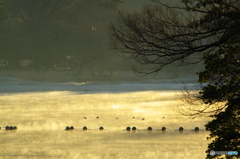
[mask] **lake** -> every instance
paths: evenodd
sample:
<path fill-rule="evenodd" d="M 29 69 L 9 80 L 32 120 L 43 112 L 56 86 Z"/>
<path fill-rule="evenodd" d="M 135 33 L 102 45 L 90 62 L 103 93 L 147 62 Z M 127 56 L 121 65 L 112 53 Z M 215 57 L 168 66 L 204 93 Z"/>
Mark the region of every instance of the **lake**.
<path fill-rule="evenodd" d="M 57 159 L 61 158 L 82 159 L 144 159 L 148 158 L 157 159 L 183 159 L 187 158 L 200 159 L 205 158 L 207 146 L 209 142 L 206 138 L 210 132 L 205 131 L 204 126 L 209 119 L 203 118 L 191 118 L 183 116 L 179 113 L 177 108 L 183 103 L 180 101 L 181 95 L 182 84 L 176 83 L 118 83 L 114 84 L 94 83 L 50 83 L 23 81 L 12 78 L 2 78 L 0 84 L 0 125 L 2 128 L 0 131 L 0 158 L 23 159 L 29 158 L 38 159 Z M 5 126 L 17 126 L 18 130 L 5 130 Z M 136 127 L 137 131 L 126 131 L 127 126 L 132 127 Z M 66 126 L 74 126 L 75 130 L 65 130 Z M 178 127 L 184 127 L 183 133 L 178 131 Z M 194 127 L 200 127 L 199 133 L 194 131 Z M 165 132 L 161 131 L 162 126 L 167 128 Z M 85 125 L 89 130 L 82 130 Z M 104 130 L 99 130 L 100 126 L 104 127 Z M 152 131 L 147 130 L 148 127 L 152 127 Z"/>

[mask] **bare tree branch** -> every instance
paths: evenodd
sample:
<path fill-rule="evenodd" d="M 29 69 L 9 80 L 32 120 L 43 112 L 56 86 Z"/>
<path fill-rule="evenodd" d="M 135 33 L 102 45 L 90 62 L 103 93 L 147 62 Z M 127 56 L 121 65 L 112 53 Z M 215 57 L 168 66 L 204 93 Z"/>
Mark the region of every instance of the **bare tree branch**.
<path fill-rule="evenodd" d="M 200 55 L 204 53 L 209 53 L 215 50 L 222 44 L 226 42 L 230 37 L 235 36 L 235 32 L 233 30 L 240 26 L 238 20 L 229 17 L 229 15 L 225 15 L 225 19 L 206 21 L 200 19 L 196 21 L 197 15 L 190 14 L 188 15 L 181 11 L 176 11 L 175 9 L 161 3 L 160 1 L 156 0 L 159 5 L 150 5 L 144 6 L 140 12 L 126 13 L 122 11 L 119 12 L 117 22 L 116 24 L 111 24 L 109 31 L 110 37 L 110 47 L 115 50 L 121 53 L 124 58 L 131 58 L 142 64 L 159 65 L 156 69 L 148 71 L 151 73 L 157 72 L 167 65 L 175 62 L 179 62 L 184 65 L 184 64 L 195 63 L 202 60 L 192 61 L 188 61 L 187 58 L 193 55 Z M 184 1 L 185 6 L 189 4 Z M 205 25 L 209 27 L 205 30 Z M 204 16 L 208 15 L 200 13 Z M 210 24 L 212 23 L 216 23 L 216 25 Z M 183 7 L 176 7 L 181 9 Z"/>

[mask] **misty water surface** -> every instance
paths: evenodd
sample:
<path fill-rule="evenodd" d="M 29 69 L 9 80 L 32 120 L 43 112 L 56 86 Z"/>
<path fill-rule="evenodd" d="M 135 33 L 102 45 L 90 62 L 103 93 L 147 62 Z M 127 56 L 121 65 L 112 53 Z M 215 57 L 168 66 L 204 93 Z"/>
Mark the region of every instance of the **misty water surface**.
<path fill-rule="evenodd" d="M 170 84 L 166 86 L 165 84 L 150 84 L 146 86 L 145 84 L 117 84 L 113 85 L 105 84 L 67 84 L 33 83 L 10 80 L 1 82 L 0 109 L 0 125 L 2 128 L 0 131 L 0 158 L 14 158 L 18 159 L 33 158 L 69 158 L 114 159 L 126 158 L 139 159 L 143 158 L 176 159 L 190 158 L 199 159 L 204 158 L 208 142 L 206 138 L 209 132 L 204 130 L 204 124 L 208 121 L 204 118 L 190 118 L 181 116 L 176 109 L 181 102 L 179 99 L 181 84 Z M 18 130 L 5 131 L 4 126 L 18 126 Z M 138 131 L 125 131 L 126 126 L 136 126 Z M 76 130 L 70 131 L 64 130 L 66 126 L 74 126 Z M 192 130 L 197 126 L 201 128 L 198 134 Z M 186 129 L 181 134 L 177 129 L 182 126 Z M 160 130 L 163 126 L 167 127 L 165 134 Z M 84 125 L 90 129 L 86 131 L 81 130 Z M 98 130 L 101 125 L 106 129 L 102 131 Z M 150 132 L 146 129 L 150 126 L 154 129 Z"/>

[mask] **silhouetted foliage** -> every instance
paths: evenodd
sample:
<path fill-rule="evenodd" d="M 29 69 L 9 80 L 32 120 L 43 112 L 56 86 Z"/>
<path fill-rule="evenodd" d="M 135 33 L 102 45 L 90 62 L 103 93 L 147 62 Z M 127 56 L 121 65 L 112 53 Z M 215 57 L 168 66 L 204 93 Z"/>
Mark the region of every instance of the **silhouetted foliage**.
<path fill-rule="evenodd" d="M 214 120 L 210 122 L 206 125 L 207 130 L 211 131 L 210 138 L 213 138 L 215 140 L 209 145 L 207 153 L 212 150 L 225 151 L 239 151 L 240 139 L 240 100 L 240 82 L 239 78 L 240 72 L 240 55 L 239 38 L 229 40 L 226 44 L 222 45 L 218 51 L 209 55 L 204 55 L 205 66 L 206 70 L 199 73 L 199 83 L 209 83 L 203 89 L 200 93 L 200 98 L 204 103 L 208 105 L 212 105 L 215 103 L 222 103 L 215 111 L 213 116 Z M 209 158 L 214 158 L 214 156 L 208 155 Z"/>

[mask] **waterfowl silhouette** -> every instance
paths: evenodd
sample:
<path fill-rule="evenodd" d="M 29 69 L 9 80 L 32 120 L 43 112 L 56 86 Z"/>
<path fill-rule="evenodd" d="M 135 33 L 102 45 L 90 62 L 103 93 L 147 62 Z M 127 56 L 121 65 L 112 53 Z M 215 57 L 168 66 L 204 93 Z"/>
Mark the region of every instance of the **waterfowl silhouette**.
<path fill-rule="evenodd" d="M 179 132 L 182 133 L 183 133 L 184 128 L 183 127 L 179 127 Z"/>
<path fill-rule="evenodd" d="M 166 127 L 162 127 L 161 129 L 162 131 L 166 131 Z"/>
<path fill-rule="evenodd" d="M 15 126 L 6 126 L 5 129 L 8 130 L 17 130 L 17 127 Z"/>
<path fill-rule="evenodd" d="M 131 127 L 126 127 L 126 130 L 129 131 L 131 130 Z"/>
<path fill-rule="evenodd" d="M 196 128 L 193 130 L 198 131 L 200 130 L 199 127 L 194 127 Z"/>
<path fill-rule="evenodd" d="M 65 130 L 74 130 L 74 127 L 72 126 L 67 126 Z"/>
<path fill-rule="evenodd" d="M 152 127 L 148 127 L 148 131 L 151 131 L 152 129 Z"/>

